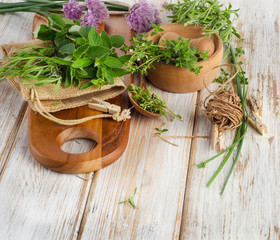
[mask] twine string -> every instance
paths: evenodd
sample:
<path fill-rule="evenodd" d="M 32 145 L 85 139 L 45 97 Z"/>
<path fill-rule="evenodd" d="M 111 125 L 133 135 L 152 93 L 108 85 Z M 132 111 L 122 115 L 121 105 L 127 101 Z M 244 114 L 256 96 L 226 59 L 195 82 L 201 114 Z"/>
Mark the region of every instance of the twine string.
<path fill-rule="evenodd" d="M 241 125 L 242 121 L 243 113 L 241 101 L 237 94 L 235 93 L 231 83 L 228 91 L 223 88 L 232 81 L 236 76 L 239 71 L 238 67 L 234 64 L 222 64 L 214 67 L 204 75 L 203 82 L 207 90 L 210 94 L 205 98 L 204 102 L 204 106 L 205 110 L 203 112 L 206 116 L 212 123 L 217 125 L 219 132 L 225 132 L 236 128 Z M 205 84 L 205 79 L 210 72 L 216 68 L 220 67 L 223 66 L 233 66 L 236 70 L 234 75 L 233 75 L 219 87 L 213 92 L 210 91 Z M 213 96 L 213 99 L 208 99 Z"/>
<path fill-rule="evenodd" d="M 126 120 L 131 118 L 130 113 L 130 109 L 124 109 L 122 112 L 114 114 L 101 114 L 87 117 L 79 119 L 64 120 L 64 119 L 57 118 L 51 114 L 43 107 L 41 102 L 37 91 L 35 88 L 31 88 L 31 94 L 30 92 L 31 101 L 33 104 L 37 112 L 44 117 L 49 120 L 62 125 L 66 125 L 71 126 L 83 123 L 94 119 L 103 118 L 111 118 L 116 121 L 120 122 L 121 121 L 126 121 Z"/>

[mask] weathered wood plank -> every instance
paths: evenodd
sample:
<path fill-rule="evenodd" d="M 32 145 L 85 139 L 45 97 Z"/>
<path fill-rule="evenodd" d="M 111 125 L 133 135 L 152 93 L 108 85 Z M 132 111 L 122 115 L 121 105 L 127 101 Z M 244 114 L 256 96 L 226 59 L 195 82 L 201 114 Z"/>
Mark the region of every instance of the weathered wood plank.
<path fill-rule="evenodd" d="M 1 173 L 5 163 L 6 159 L 14 140 L 21 123 L 24 114 L 26 110 L 27 105 L 23 101 L 20 95 L 14 90 L 10 87 L 9 83 L 5 81 L 1 83 L 0 95 L 1 109 L 0 122 L 1 120 L 0 131 L 0 135 L 2 143 L 0 145 L 0 173 Z M 0 33 L 0 44 L 4 44 L 10 42 L 8 41 L 13 41 L 17 42 L 24 41 L 31 39 L 31 32 L 30 30 L 32 25 L 33 14 L 22 13 L 20 14 L 9 14 L 1 15 Z M 0 53 L 0 58 L 3 58 L 2 53 Z"/>
<path fill-rule="evenodd" d="M 259 135 L 254 129 L 250 128 L 245 138 L 241 155 L 222 198 L 219 194 L 233 160 L 228 162 L 225 168 L 208 189 L 204 187 L 221 162 L 221 158 L 207 165 L 206 169 L 199 169 L 190 165 L 181 232 L 181 239 L 280 239 L 279 231 L 280 217 L 278 210 L 280 206 L 278 199 L 280 187 L 278 177 L 280 169 L 279 160 L 279 122 L 278 118 L 279 112 L 279 97 L 277 91 L 279 87 L 279 36 L 279 4 L 274 0 L 262 1 L 246 1 L 232 0 L 233 8 L 240 8 L 240 18 L 238 22 L 238 28 L 246 40 L 244 46 L 246 53 L 244 59 L 245 67 L 250 84 L 249 89 L 249 95 L 259 95 L 263 102 L 264 121 L 271 132 L 264 136 Z M 204 140 L 196 139 L 196 146 L 192 150 L 191 163 L 198 163 L 216 154 L 211 150 L 209 143 Z M 197 131 L 200 136 L 210 131 L 211 127 L 208 121 L 200 113 L 197 125 Z M 229 145 L 233 141 L 234 133 L 226 135 L 225 145 Z"/>
<path fill-rule="evenodd" d="M 27 122 L 26 120 L 14 147 L 9 157 L 8 163 L 0 183 L 0 228 L 1 238 L 8 239 L 76 239 L 87 198 L 87 193 L 91 184 L 91 180 L 85 181 L 77 177 L 76 175 L 64 174 L 53 172 L 41 166 L 38 162 L 34 160 L 29 151 L 27 143 Z M 85 150 L 84 145 L 76 144 L 76 146 L 72 147 L 72 151 L 77 152 L 78 148 L 81 151 Z M 82 177 L 90 179 L 93 174 L 87 174 Z"/>
<path fill-rule="evenodd" d="M 131 123 L 131 129 L 130 140 L 126 151 L 119 161 L 97 173 L 91 190 L 88 209 L 85 213 L 85 217 L 81 231 L 81 239 L 90 239 L 95 237 L 97 239 L 169 239 L 178 237 L 180 227 L 182 207 L 187 169 L 187 162 L 191 140 L 183 139 L 173 141 L 181 146 L 179 148 L 169 145 L 157 138 L 153 137 L 154 128 L 161 126 L 161 120 L 155 120 L 141 117 L 136 113 Z M 175 94 L 165 93 L 163 94 L 171 108 L 183 116 L 184 122 L 173 122 L 168 125 L 169 132 L 173 135 L 191 135 L 193 127 L 192 125 L 196 98 L 196 94 Z M 135 211 L 129 204 L 119 205 L 118 203 L 132 195 L 135 187 L 139 188 L 135 198 L 137 208 Z"/>

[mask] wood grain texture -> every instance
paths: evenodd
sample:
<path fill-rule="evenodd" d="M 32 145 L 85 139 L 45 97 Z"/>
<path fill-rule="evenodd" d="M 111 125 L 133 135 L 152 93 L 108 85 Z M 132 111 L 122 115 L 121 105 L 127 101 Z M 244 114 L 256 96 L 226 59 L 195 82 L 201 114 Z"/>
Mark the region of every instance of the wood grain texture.
<path fill-rule="evenodd" d="M 231 164 L 231 159 L 208 190 L 205 185 L 220 164 L 221 158 L 211 163 L 204 169 L 197 169 L 194 165 L 212 156 L 217 152 L 211 150 L 211 141 L 204 139 L 191 140 L 185 139 L 170 140 L 180 146 L 177 148 L 153 137 L 154 128 L 162 125 L 163 119 L 149 119 L 134 112 L 131 123 L 130 140 L 127 148 L 122 157 L 117 162 L 98 172 L 79 176 L 89 180 L 85 181 L 74 175 L 61 174 L 45 169 L 33 159 L 27 147 L 27 120 L 22 125 L 23 109 L 20 117 L 15 118 L 22 107 L 22 102 L 6 83 L 1 83 L 1 121 L 0 136 L 3 143 L 0 147 L 4 153 L 0 163 L 4 166 L 0 179 L 0 239 L 22 239 L 87 239 L 216 239 L 250 239 L 272 240 L 280 238 L 280 204 L 278 198 L 280 188 L 279 175 L 280 170 L 279 131 L 279 75 L 280 53 L 279 36 L 280 7 L 277 0 L 253 1 L 230 0 L 234 9 L 240 8 L 240 18 L 237 25 L 245 40 L 244 46 L 246 54 L 243 60 L 250 83 L 249 94 L 258 95 L 263 102 L 264 121 L 270 130 L 268 135 L 262 136 L 250 128 L 244 142 L 242 153 L 224 194 L 222 199 L 219 194 Z M 201 114 L 199 103 L 209 94 L 204 90 L 197 94 L 175 94 L 159 91 L 170 107 L 177 113 L 182 115 L 184 122 L 178 121 L 168 124 L 168 135 L 210 135 L 212 128 L 210 122 Z M 8 14 L 0 17 L 0 43 L 7 43 L 13 34 L 15 41 L 30 39 L 32 20 L 29 14 Z M 128 204 L 117 204 L 132 195 L 135 187 L 139 188 L 135 197 L 136 211 Z M 223 136 L 223 148 L 231 143 L 234 136 L 233 132 Z M 69 150 L 85 149 L 85 145 L 73 144 Z M 166 24 L 168 11 L 162 11 L 161 16 Z M 164 0 L 152 1 L 160 8 Z M 17 134 L 20 125 L 22 130 Z M 136 1 L 126 1 L 132 4 Z"/>
<path fill-rule="evenodd" d="M 6 81 L 1 83 L 0 94 L 1 111 L 0 118 L 1 125 L 0 126 L 0 137 L 1 141 L 0 148 L 0 174 L 4 167 L 10 150 L 16 136 L 27 107 L 27 104 L 23 102 L 22 98 L 17 93 Z M 31 39 L 30 29 L 31 25 L 31 21 L 33 18 L 34 14 L 25 14 L 17 15 L 1 15 L 0 18 L 1 23 L 0 26 L 0 44 L 4 44 L 10 41 L 26 41 Z M 4 57 L 0 51 L 0 58 Z"/>
<path fill-rule="evenodd" d="M 9 161 L 0 183 L 1 188 L 0 195 L 0 234 L 2 239 L 74 239 L 76 238 L 87 197 L 87 192 L 90 185 L 91 181 L 85 181 L 74 175 L 55 173 L 43 167 L 33 159 L 28 149 L 27 142 L 27 122 L 26 120 L 13 151 L 9 157 Z M 83 176 L 89 178 L 93 174 L 89 174 Z M 83 149 L 83 146 L 78 147 Z"/>
<path fill-rule="evenodd" d="M 280 83 L 279 78 L 279 25 L 280 9 L 278 1 L 246 1 L 232 0 L 233 8 L 240 8 L 240 18 L 237 24 L 239 30 L 245 39 L 244 46 L 246 53 L 243 60 L 250 84 L 248 95 L 258 96 L 262 99 L 264 111 L 263 121 L 268 125 L 270 133 L 264 136 L 259 135 L 254 129 L 250 128 L 245 138 L 242 153 L 224 193 L 221 198 L 219 194 L 233 161 L 230 160 L 208 190 L 205 186 L 222 161 L 222 157 L 211 163 L 204 169 L 198 169 L 194 166 L 190 166 L 181 232 L 181 239 L 280 239 L 279 231 L 280 217 L 278 210 L 280 206 L 278 199 L 280 187 L 279 180 L 279 116 L 279 96 L 278 91 Z M 216 151 L 211 151 L 208 141 L 196 139 L 196 146 L 192 148 L 192 154 L 191 163 L 198 163 L 214 155 Z M 198 134 L 202 135 L 210 131 L 211 125 L 200 113 L 197 125 Z M 233 133 L 225 136 L 223 145 L 228 146 L 234 137 Z M 202 93 L 201 100 L 204 97 Z"/>

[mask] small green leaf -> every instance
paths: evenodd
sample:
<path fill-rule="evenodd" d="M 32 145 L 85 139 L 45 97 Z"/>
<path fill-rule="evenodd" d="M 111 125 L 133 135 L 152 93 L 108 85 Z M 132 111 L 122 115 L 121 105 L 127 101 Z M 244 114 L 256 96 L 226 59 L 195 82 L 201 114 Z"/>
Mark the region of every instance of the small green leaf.
<path fill-rule="evenodd" d="M 79 58 L 88 50 L 89 46 L 90 45 L 87 44 L 83 45 L 79 47 L 74 51 L 73 55 L 75 58 Z"/>
<path fill-rule="evenodd" d="M 80 31 L 81 29 L 81 27 L 77 25 L 73 25 L 73 27 L 72 25 L 68 31 L 70 33 L 74 35 L 81 35 Z"/>
<path fill-rule="evenodd" d="M 61 80 L 58 80 L 55 88 L 53 92 L 57 92 L 57 91 L 61 85 L 62 81 L 61 83 Z"/>
<path fill-rule="evenodd" d="M 86 43 L 86 41 L 82 38 L 77 38 L 76 41 L 77 44 L 82 45 Z"/>
<path fill-rule="evenodd" d="M 73 69 L 74 68 L 81 68 L 86 67 L 90 65 L 94 62 L 94 59 L 92 58 L 85 58 L 77 60 L 72 64 Z"/>
<path fill-rule="evenodd" d="M 126 70 L 121 68 L 115 68 L 114 67 L 113 72 L 114 77 L 120 77 L 128 74 L 130 73 Z"/>
<path fill-rule="evenodd" d="M 64 22 L 62 17 L 58 14 L 51 14 L 50 17 L 52 19 L 53 23 L 54 23 L 62 29 L 65 27 L 65 22 Z"/>
<path fill-rule="evenodd" d="M 83 84 L 80 88 L 82 90 L 94 85 L 91 81 L 86 82 L 88 83 Z"/>
<path fill-rule="evenodd" d="M 49 40 L 53 41 L 55 37 L 55 31 L 50 29 L 48 26 L 42 24 L 42 25 L 35 30 L 33 34 L 36 39 L 45 40 L 43 41 L 48 40 Z"/>
<path fill-rule="evenodd" d="M 72 82 L 70 70 L 70 66 L 67 66 L 65 80 L 65 88 L 67 88 L 71 86 Z"/>
<path fill-rule="evenodd" d="M 100 35 L 98 34 L 94 27 L 94 25 L 92 25 L 92 27 L 88 35 L 89 44 L 92 46 L 101 46 L 102 42 Z"/>
<path fill-rule="evenodd" d="M 112 52 L 111 51 L 111 50 L 107 48 L 103 47 L 91 46 L 93 47 L 89 47 L 86 53 L 86 56 L 94 58 L 103 56 L 104 54 Z"/>
<path fill-rule="evenodd" d="M 108 82 L 109 84 L 113 84 L 114 82 L 114 77 L 112 69 L 107 67 L 103 65 L 101 65 L 102 73 L 105 78 Z"/>
<path fill-rule="evenodd" d="M 125 40 L 123 36 L 117 35 L 113 35 L 110 37 L 112 44 L 112 46 L 118 48 L 122 46 L 124 44 Z"/>
<path fill-rule="evenodd" d="M 104 31 L 102 31 L 101 34 L 102 45 L 105 47 L 109 48 L 110 50 L 112 47 L 112 43 L 110 38 L 106 32 Z"/>
<path fill-rule="evenodd" d="M 58 51 L 63 54 L 73 54 L 73 53 L 75 50 L 75 45 L 73 43 L 69 43 L 67 44 L 66 44 L 61 47 L 60 47 Z"/>
<path fill-rule="evenodd" d="M 86 39 L 88 38 L 89 33 L 91 30 L 91 26 L 89 25 L 87 26 L 83 26 L 81 27 L 79 33 L 80 31 L 81 36 Z"/>
<path fill-rule="evenodd" d="M 133 208 L 135 209 L 136 207 L 136 205 L 135 205 L 133 197 L 129 197 L 128 201 Z"/>
<path fill-rule="evenodd" d="M 131 55 L 125 55 L 120 57 L 117 59 L 123 63 L 123 64 L 127 62 L 128 62 L 131 57 Z"/>
<path fill-rule="evenodd" d="M 110 56 L 107 57 L 107 58 L 103 63 L 107 66 L 111 68 L 121 68 L 122 66 L 122 62 L 121 62 L 117 59 Z"/>
<path fill-rule="evenodd" d="M 51 60 L 56 63 L 58 64 L 65 65 L 70 65 L 74 62 L 68 60 L 60 59 L 62 58 L 52 57 Z"/>

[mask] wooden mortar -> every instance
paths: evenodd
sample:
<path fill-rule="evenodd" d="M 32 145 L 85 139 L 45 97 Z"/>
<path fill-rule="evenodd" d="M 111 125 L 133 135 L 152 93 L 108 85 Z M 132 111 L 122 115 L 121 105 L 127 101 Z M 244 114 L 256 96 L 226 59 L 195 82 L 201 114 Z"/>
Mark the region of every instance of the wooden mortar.
<path fill-rule="evenodd" d="M 202 89 L 210 84 L 215 78 L 219 70 L 219 67 L 209 73 L 203 84 L 203 79 L 206 73 L 216 66 L 220 65 L 222 61 L 223 53 L 223 42 L 218 34 L 212 34 L 211 38 L 214 43 L 215 47 L 214 53 L 210 56 L 208 61 L 199 61 L 197 65 L 203 67 L 200 72 L 197 76 L 192 72 L 184 68 L 176 67 L 172 64 L 158 63 L 154 63 L 156 70 L 150 69 L 148 71 L 148 78 L 151 83 L 157 87 L 163 90 L 176 93 L 185 93 L 194 92 Z M 182 23 L 171 23 L 160 27 L 164 30 L 164 32 L 160 32 L 155 35 L 151 36 L 152 30 L 148 32 L 148 36 L 147 40 L 159 41 L 159 40 L 164 33 L 170 32 L 174 32 L 178 34 L 184 38 L 191 39 L 199 38 L 204 37 L 202 27 L 193 25 L 186 26 Z"/>

